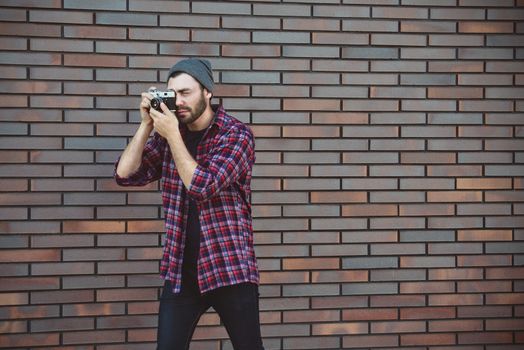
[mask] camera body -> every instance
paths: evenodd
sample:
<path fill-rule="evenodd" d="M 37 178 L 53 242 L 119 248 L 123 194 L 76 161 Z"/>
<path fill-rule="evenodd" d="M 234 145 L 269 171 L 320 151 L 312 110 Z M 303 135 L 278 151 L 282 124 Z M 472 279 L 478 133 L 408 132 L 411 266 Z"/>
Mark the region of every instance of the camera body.
<path fill-rule="evenodd" d="M 176 103 L 176 94 L 174 90 L 161 91 L 154 89 L 148 91 L 153 97 L 150 102 L 151 107 L 158 111 L 162 112 L 160 105 L 162 102 L 165 103 L 169 110 L 177 110 Z"/>

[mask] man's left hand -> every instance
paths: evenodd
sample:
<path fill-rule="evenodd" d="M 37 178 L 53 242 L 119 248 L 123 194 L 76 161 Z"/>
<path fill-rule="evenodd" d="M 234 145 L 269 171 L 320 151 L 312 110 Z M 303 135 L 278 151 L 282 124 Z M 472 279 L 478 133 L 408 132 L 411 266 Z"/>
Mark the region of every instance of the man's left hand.
<path fill-rule="evenodd" d="M 179 132 L 179 122 L 175 114 L 169 110 L 167 106 L 162 102 L 160 106 L 163 112 L 162 113 L 152 108 L 151 107 L 150 114 L 153 120 L 154 128 L 162 137 L 166 138 L 176 132 Z"/>

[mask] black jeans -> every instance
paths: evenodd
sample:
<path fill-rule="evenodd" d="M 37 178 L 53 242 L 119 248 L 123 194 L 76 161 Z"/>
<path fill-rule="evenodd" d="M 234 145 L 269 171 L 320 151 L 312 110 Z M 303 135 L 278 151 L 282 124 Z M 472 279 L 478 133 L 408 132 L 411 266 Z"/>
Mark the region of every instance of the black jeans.
<path fill-rule="evenodd" d="M 209 308 L 213 307 L 220 317 L 229 335 L 235 350 L 263 350 L 260 329 L 258 298 L 258 285 L 251 283 L 244 283 L 216 289 L 202 295 L 183 291 L 179 294 L 174 294 L 171 290 L 171 282 L 165 281 L 160 300 L 157 339 L 157 350 L 187 350 L 196 326 L 200 318 Z"/>

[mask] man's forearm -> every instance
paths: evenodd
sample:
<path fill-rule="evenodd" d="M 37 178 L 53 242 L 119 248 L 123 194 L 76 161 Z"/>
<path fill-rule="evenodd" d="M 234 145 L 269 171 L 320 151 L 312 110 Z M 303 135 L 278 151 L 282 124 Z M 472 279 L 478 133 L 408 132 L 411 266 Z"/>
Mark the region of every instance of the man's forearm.
<path fill-rule="evenodd" d="M 153 124 L 141 123 L 131 141 L 126 148 L 122 154 L 116 171 L 119 177 L 127 177 L 137 171 L 141 164 L 142 160 L 142 156 L 145 144 L 148 140 L 150 134 L 153 129 Z"/>
<path fill-rule="evenodd" d="M 169 136 L 168 141 L 175 164 L 179 174 L 186 188 L 189 188 L 195 170 L 197 166 L 197 163 L 191 155 L 187 149 L 179 132 L 175 132 Z"/>

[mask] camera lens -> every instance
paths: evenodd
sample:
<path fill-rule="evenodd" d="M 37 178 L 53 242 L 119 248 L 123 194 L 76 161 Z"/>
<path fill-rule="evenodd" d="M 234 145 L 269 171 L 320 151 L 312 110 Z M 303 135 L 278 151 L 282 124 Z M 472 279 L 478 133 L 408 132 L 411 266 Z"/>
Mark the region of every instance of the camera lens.
<path fill-rule="evenodd" d="M 162 99 L 158 97 L 154 97 L 156 98 L 151 99 L 150 106 L 151 104 L 151 107 L 157 110 L 160 110 L 160 104 L 162 103 Z"/>

